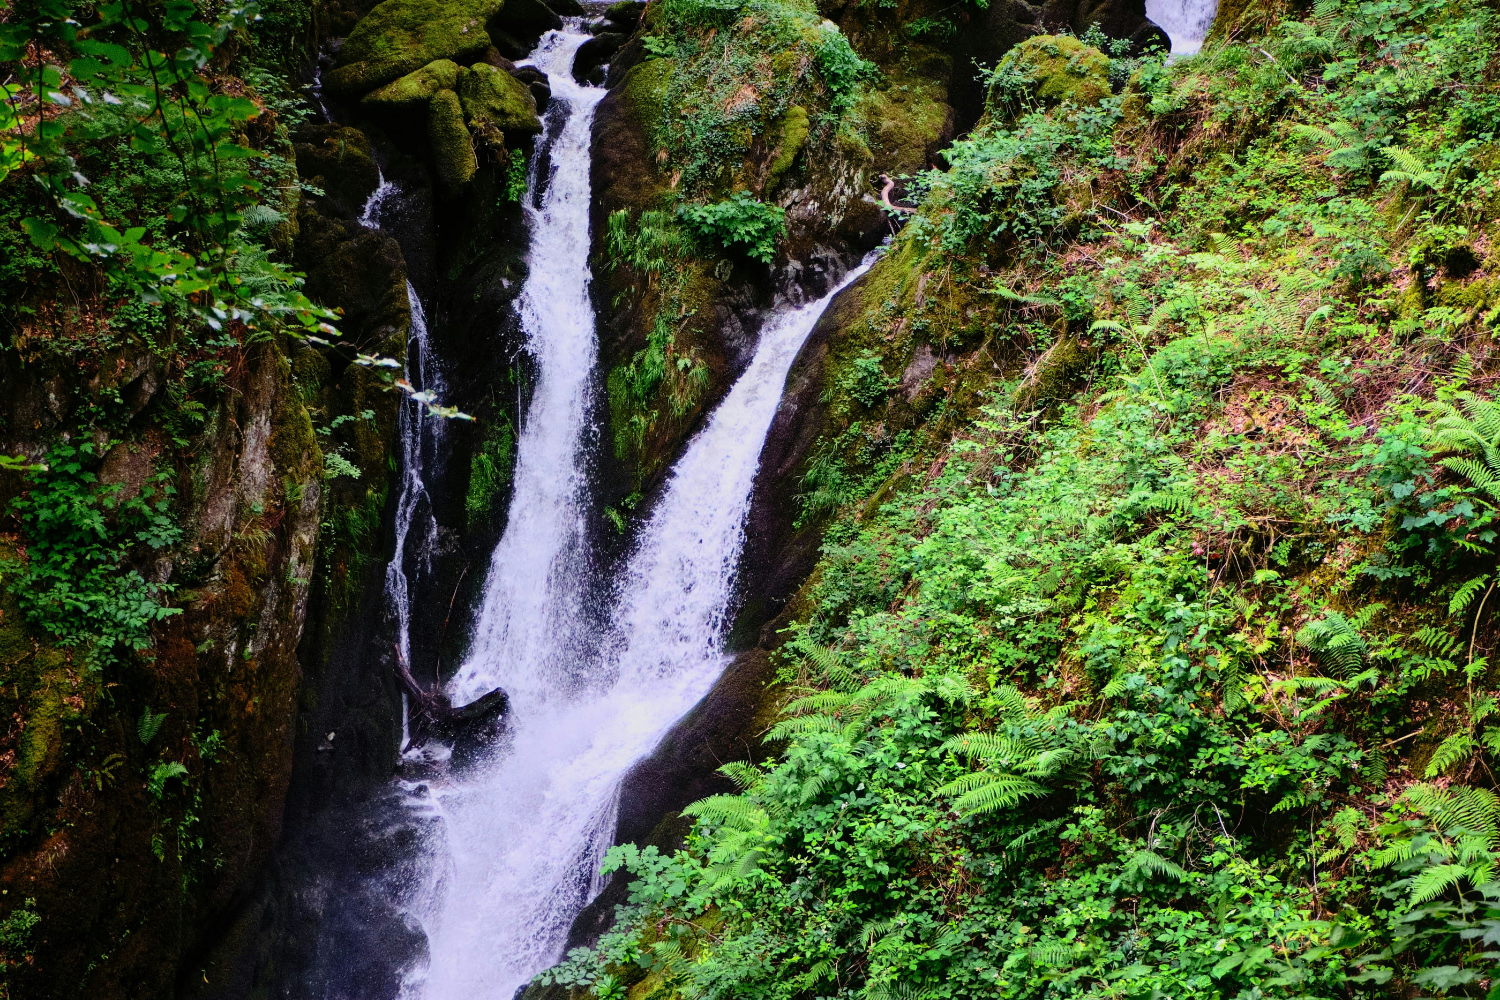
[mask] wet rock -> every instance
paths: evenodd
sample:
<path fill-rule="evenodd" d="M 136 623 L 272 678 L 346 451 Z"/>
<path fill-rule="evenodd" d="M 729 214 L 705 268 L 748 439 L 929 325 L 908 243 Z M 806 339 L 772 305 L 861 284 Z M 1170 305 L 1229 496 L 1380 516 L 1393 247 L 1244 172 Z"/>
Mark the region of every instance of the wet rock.
<path fill-rule="evenodd" d="M 448 59 L 440 59 L 379 88 L 364 96 L 360 102 L 362 107 L 378 110 L 407 110 L 424 107 L 438 91 L 456 89 L 461 69 L 458 64 Z"/>
<path fill-rule="evenodd" d="M 534 99 L 538 115 L 544 113 L 551 98 L 550 83 L 546 75 L 534 67 L 518 67 L 511 73 L 515 78 L 527 86 Z"/>
<path fill-rule="evenodd" d="M 535 97 L 526 85 L 511 74 L 484 63 L 480 63 L 464 71 L 459 81 L 457 90 L 465 118 L 472 124 L 478 121 L 487 122 L 513 138 L 538 134 L 541 130 Z"/>
<path fill-rule="evenodd" d="M 562 22 L 558 14 L 540 0 L 506 0 L 503 7 L 487 22 L 487 30 L 508 32 L 518 38 L 535 42 L 545 31 L 561 29 Z"/>
<path fill-rule="evenodd" d="M 627 34 L 631 33 L 638 27 L 647 4 L 643 0 L 619 0 L 605 9 L 604 18 L 611 30 Z"/>
<path fill-rule="evenodd" d="M 613 31 L 606 31 L 588 40 L 578 49 L 572 71 L 575 79 L 581 82 L 603 82 L 602 69 L 627 41 L 629 35 Z"/>
<path fill-rule="evenodd" d="M 366 200 L 378 185 L 379 175 L 368 138 L 358 129 L 331 123 L 306 123 L 294 133 L 294 150 L 299 178 L 325 191 L 323 201 L 334 214 L 351 219 L 358 217 Z"/>
<path fill-rule="evenodd" d="M 483 55 L 492 43 L 483 26 L 499 9 L 503 0 L 385 0 L 355 25 L 338 52 L 336 68 L 324 78 L 330 91 L 348 97 L 359 96 L 442 58 L 466 64 Z"/>
<path fill-rule="evenodd" d="M 457 94 L 451 90 L 441 90 L 433 96 L 429 104 L 428 123 L 428 136 L 436 174 L 443 186 L 450 192 L 456 192 L 471 180 L 478 168 L 473 142 L 465 125 L 462 105 Z"/>

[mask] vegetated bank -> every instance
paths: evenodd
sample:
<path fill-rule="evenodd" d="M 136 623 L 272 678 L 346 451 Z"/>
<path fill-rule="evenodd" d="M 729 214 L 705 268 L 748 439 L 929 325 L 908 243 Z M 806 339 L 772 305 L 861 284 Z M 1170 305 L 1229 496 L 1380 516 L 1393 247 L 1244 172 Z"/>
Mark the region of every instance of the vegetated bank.
<path fill-rule="evenodd" d="M 782 714 L 757 757 L 721 769 L 741 790 L 694 803 L 685 848 L 617 847 L 608 864 L 634 877 L 613 930 L 542 978 L 556 987 L 614 997 L 1481 996 L 1493 987 L 1500 811 L 1491 770 L 1500 745 L 1493 646 L 1500 424 L 1492 334 L 1500 314 L 1500 39 L 1492 5 L 1322 0 L 1313 6 L 1223 7 L 1203 54 L 1167 64 L 1098 36 L 1029 38 L 988 75 L 983 119 L 913 183 L 921 203 L 884 259 L 830 310 L 793 373 L 766 459 L 745 573 L 751 591 L 798 579 L 799 554 L 817 550 L 815 567 L 761 638 L 777 667 Z"/>

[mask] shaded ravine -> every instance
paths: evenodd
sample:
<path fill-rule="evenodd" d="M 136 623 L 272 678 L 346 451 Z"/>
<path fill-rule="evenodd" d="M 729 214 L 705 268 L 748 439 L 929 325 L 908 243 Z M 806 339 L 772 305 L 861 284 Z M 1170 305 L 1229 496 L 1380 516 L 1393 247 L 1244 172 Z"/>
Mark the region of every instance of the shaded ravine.
<path fill-rule="evenodd" d="M 404 995 L 414 999 L 508 998 L 560 956 L 573 918 L 598 890 L 598 864 L 613 838 L 620 781 L 706 692 L 724 668 L 723 635 L 758 457 L 793 358 L 833 295 L 776 311 L 765 323 L 752 363 L 679 460 L 609 598 L 588 602 L 590 560 L 586 529 L 590 396 L 595 356 L 594 316 L 588 298 L 589 141 L 592 112 L 604 91 L 576 84 L 569 73 L 574 51 L 588 38 L 573 24 L 546 36 L 529 62 L 548 72 L 554 103 L 535 163 L 551 163 L 548 177 L 534 165 L 528 197 L 532 219 L 530 272 L 518 306 L 535 365 L 535 387 L 521 430 L 510 521 L 495 551 L 470 654 L 448 686 L 455 703 L 501 686 L 511 698 L 507 737 L 478 761 L 443 761 L 441 746 L 408 753 L 410 772 L 431 764 L 424 777 L 402 780 L 410 811 L 423 827 L 421 873 L 406 887 L 404 903 L 427 939 L 427 956 L 407 974 Z M 607 617 L 590 617 L 589 603 L 609 605 Z"/>

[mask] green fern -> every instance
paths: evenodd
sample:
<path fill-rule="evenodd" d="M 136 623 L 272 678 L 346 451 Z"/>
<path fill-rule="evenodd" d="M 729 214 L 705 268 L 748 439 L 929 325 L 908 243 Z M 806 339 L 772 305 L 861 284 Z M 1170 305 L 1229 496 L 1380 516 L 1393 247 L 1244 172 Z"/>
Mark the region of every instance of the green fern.
<path fill-rule="evenodd" d="M 1466 867 L 1460 864 L 1450 863 L 1428 867 L 1416 875 L 1411 882 L 1408 898 L 1413 905 L 1430 901 L 1457 884 L 1466 874 Z"/>
<path fill-rule="evenodd" d="M 718 768 L 719 772 L 727 776 L 740 790 L 748 790 L 757 787 L 765 776 L 765 772 L 760 768 L 750 763 L 741 761 L 733 761 L 722 765 Z"/>
<path fill-rule="evenodd" d="M 743 831 L 754 829 L 764 824 L 768 817 L 764 810 L 742 795 L 721 794 L 708 797 L 691 803 L 682 810 L 682 815 L 695 818 L 710 824 Z"/>
<path fill-rule="evenodd" d="M 1383 184 L 1389 181 L 1403 182 L 1414 187 L 1425 187 L 1436 191 L 1442 184 L 1442 177 L 1437 173 L 1429 169 L 1427 164 L 1411 151 L 1397 146 L 1390 146 L 1381 149 L 1381 153 L 1394 164 L 1394 168 L 1383 173 L 1378 181 Z"/>
<path fill-rule="evenodd" d="M 137 727 L 137 734 L 140 741 L 143 745 L 149 745 L 156 736 L 167 717 L 167 713 L 153 713 L 149 706 L 146 706 L 138 720 Z"/>
<path fill-rule="evenodd" d="M 1329 611 L 1323 620 L 1309 624 L 1299 631 L 1296 636 L 1298 642 L 1313 651 L 1324 666 L 1348 678 L 1354 675 L 1362 664 L 1368 651 L 1367 645 L 1359 633 L 1355 624 L 1338 612 Z"/>
<path fill-rule="evenodd" d="M 966 775 L 937 789 L 938 796 L 956 796 L 954 807 L 961 815 L 981 815 L 1012 807 L 1025 798 L 1044 795 L 1048 790 L 1036 782 L 1018 775 L 983 771 Z"/>

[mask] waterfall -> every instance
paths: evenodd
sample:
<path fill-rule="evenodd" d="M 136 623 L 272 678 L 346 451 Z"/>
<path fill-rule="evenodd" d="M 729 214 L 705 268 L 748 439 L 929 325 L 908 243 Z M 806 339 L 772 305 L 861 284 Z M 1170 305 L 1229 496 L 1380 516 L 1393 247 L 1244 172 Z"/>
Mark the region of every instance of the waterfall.
<path fill-rule="evenodd" d="M 1170 54 L 1174 57 L 1193 55 L 1199 51 L 1210 30 L 1218 8 L 1218 0 L 1146 0 L 1146 14 L 1149 20 L 1161 28 L 1168 36 L 1171 45 Z"/>
<path fill-rule="evenodd" d="M 575 83 L 570 72 L 576 51 L 588 38 L 579 19 L 571 19 L 564 31 L 547 32 L 528 61 L 548 75 L 552 97 L 544 133 L 533 161 L 526 200 L 532 228 L 528 274 L 517 303 L 528 349 L 536 365 L 532 398 L 521 426 L 508 524 L 493 554 L 472 652 L 449 686 L 455 705 L 467 701 L 503 685 L 515 710 L 547 700 L 587 639 L 581 597 L 587 574 L 583 496 L 586 484 L 584 440 L 588 428 L 589 390 L 596 354 L 595 322 L 588 290 L 590 142 L 594 109 L 605 91 Z M 537 177 L 540 163 L 551 161 L 552 177 Z M 540 206 L 531 207 L 541 189 Z"/>
<path fill-rule="evenodd" d="M 402 445 L 402 475 L 394 521 L 395 542 L 393 555 L 385 570 L 385 599 L 396 620 L 399 656 L 412 667 L 410 636 L 411 611 L 407 571 L 407 545 L 414 519 L 421 513 L 425 518 L 423 538 L 434 538 L 438 528 L 423 475 L 428 463 L 425 456 L 432 454 L 442 433 L 442 421 L 431 417 L 422 401 L 408 397 L 402 404 L 398 418 L 398 432 Z M 432 362 L 425 312 L 414 287 L 407 281 L 411 320 L 406 355 L 405 380 L 413 395 L 428 392 L 440 397 L 445 387 L 441 376 Z M 403 729 L 401 749 L 406 751 L 408 740 L 406 695 L 403 691 Z M 365 215 L 373 218 L 382 189 L 378 187 L 366 207 Z M 426 556 L 420 549 L 413 557 L 420 562 Z M 381 188 L 389 186 L 382 179 Z"/>
<path fill-rule="evenodd" d="M 710 688 L 726 663 L 722 643 L 753 481 L 788 371 L 800 347 L 839 287 L 814 303 L 780 308 L 766 321 L 752 362 L 678 461 L 613 590 L 602 622 L 584 606 L 589 567 L 585 528 L 589 391 L 595 357 L 594 319 L 588 297 L 589 144 L 592 113 L 603 92 L 572 81 L 572 56 L 587 36 L 572 22 L 545 36 L 529 62 L 548 73 L 554 99 L 529 184 L 531 223 L 530 271 L 518 302 L 528 348 L 535 360 L 535 387 L 521 427 L 513 498 L 506 530 L 493 555 L 470 655 L 448 686 L 456 704 L 499 685 L 510 695 L 507 738 L 486 759 L 404 785 L 412 812 L 429 820 L 423 840 L 428 869 L 408 899 L 428 941 L 427 961 L 407 974 L 403 995 L 411 1000 L 510 1000 L 533 976 L 560 958 L 572 920 L 594 894 L 600 858 L 612 841 L 621 779 Z M 544 188 L 535 164 L 548 160 L 553 171 Z"/>

